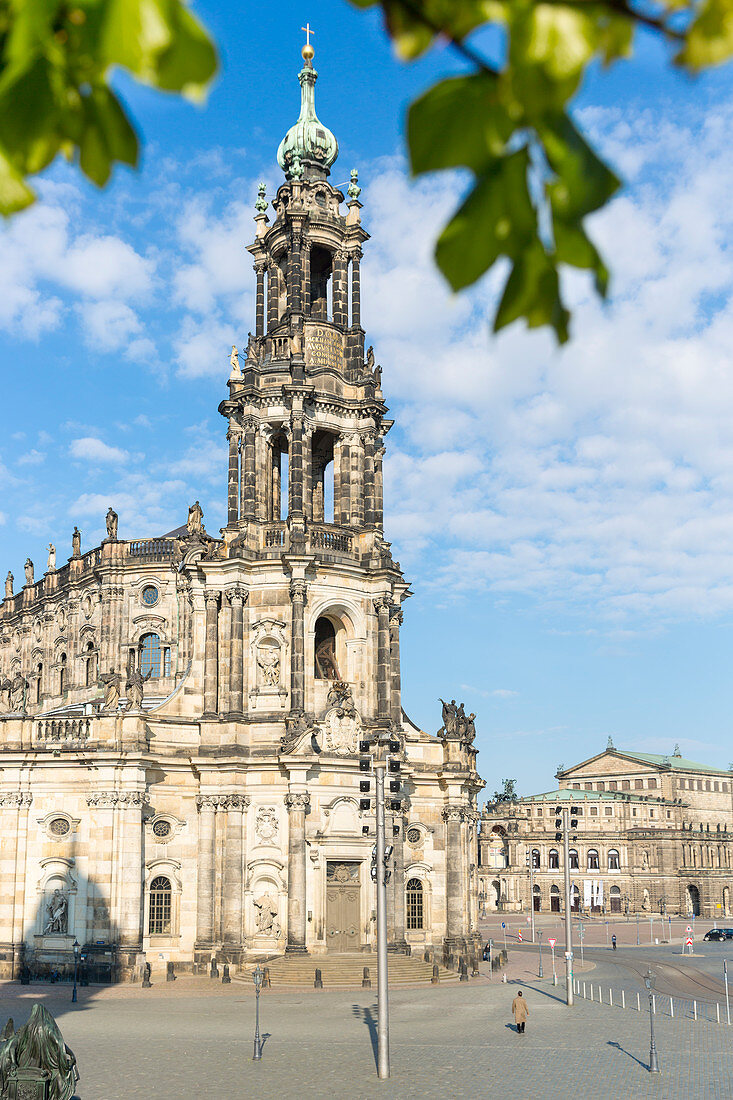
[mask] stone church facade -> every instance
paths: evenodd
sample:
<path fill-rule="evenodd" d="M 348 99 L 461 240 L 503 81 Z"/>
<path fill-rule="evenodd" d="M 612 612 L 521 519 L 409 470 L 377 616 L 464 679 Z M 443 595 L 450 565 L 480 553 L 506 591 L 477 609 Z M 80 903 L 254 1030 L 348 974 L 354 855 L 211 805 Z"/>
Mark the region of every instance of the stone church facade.
<path fill-rule="evenodd" d="M 716 769 L 681 757 L 678 746 L 668 756 L 616 749 L 610 741 L 605 751 L 569 769 L 558 769 L 556 790 L 517 799 L 497 798 L 483 809 L 479 829 L 481 910 L 530 910 L 559 913 L 564 905 L 563 844 L 555 838 L 556 807 L 567 807 L 578 824 L 571 834 L 570 865 L 573 910 L 601 914 L 624 913 L 700 916 L 709 920 L 733 917 L 733 770 Z M 532 883 L 528 862 L 532 862 Z"/>
<path fill-rule="evenodd" d="M 10 574 L 0 612 L 0 977 L 16 976 L 24 961 L 41 970 L 68 961 L 74 939 L 118 977 L 135 975 L 143 961 L 185 969 L 217 958 L 236 967 L 248 958 L 285 952 L 371 951 L 375 943 L 375 900 L 370 868 L 375 809 L 360 790 L 359 743 L 387 729 L 400 744 L 401 771 L 388 816 L 392 852 L 388 935 L 393 951 L 433 944 L 454 952 L 478 943 L 477 796 L 480 789 L 471 721 L 429 735 L 412 724 L 401 707 L 400 628 L 409 587 L 383 533 L 382 462 L 389 421 L 378 368 L 360 322 L 360 261 L 366 240 L 355 172 L 346 197 L 327 179 L 338 145 L 315 115 L 312 52 L 307 46 L 301 73 L 301 115 L 277 151 L 285 177 L 269 209 L 261 186 L 251 252 L 256 276 L 256 314 L 245 357 L 232 349 L 228 394 L 220 404 L 228 441 L 228 522 L 217 537 L 206 531 L 198 501 L 190 507 L 187 525 L 164 536 L 126 540 L 118 536 L 116 515 L 109 509 L 106 541 L 85 553 L 75 528 L 71 558 L 57 568 L 54 551 L 40 580 L 28 561 L 24 586 L 16 592 Z"/>

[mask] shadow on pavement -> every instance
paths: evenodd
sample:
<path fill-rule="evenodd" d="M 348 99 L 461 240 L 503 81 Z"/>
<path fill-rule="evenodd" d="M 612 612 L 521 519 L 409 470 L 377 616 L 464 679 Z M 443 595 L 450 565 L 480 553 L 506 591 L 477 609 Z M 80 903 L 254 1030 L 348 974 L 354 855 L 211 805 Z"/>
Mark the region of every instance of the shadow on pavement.
<path fill-rule="evenodd" d="M 627 1055 L 632 1060 L 646 1070 L 649 1068 L 647 1063 L 640 1060 L 620 1045 L 618 1042 L 609 1040 L 606 1044 Z"/>
<path fill-rule="evenodd" d="M 375 1016 L 376 1006 L 365 1007 L 357 1005 L 352 1005 L 352 1013 L 355 1018 L 363 1021 L 369 1029 L 371 1043 L 376 1067 L 378 1068 L 378 1045 L 377 1024 Z"/>

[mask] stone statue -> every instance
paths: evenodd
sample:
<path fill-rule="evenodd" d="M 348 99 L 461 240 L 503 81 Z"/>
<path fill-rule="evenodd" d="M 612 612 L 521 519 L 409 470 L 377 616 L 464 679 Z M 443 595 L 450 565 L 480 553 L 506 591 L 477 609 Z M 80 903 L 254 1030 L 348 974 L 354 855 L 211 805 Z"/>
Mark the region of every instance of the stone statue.
<path fill-rule="evenodd" d="M 189 511 L 187 525 L 189 535 L 201 535 L 203 532 L 203 511 L 197 499 L 194 504 L 189 507 Z"/>
<path fill-rule="evenodd" d="M 26 679 L 19 670 L 15 675 L 10 683 L 9 694 L 9 706 L 11 712 L 18 712 L 24 710 L 25 694 L 27 683 Z"/>
<path fill-rule="evenodd" d="M 371 376 L 373 374 L 375 367 L 375 357 L 373 347 L 371 344 L 367 350 L 366 363 L 365 362 L 366 370 Z"/>
<path fill-rule="evenodd" d="M 472 744 L 474 742 L 476 733 L 475 726 L 475 713 L 472 712 L 468 717 L 466 723 L 466 740 L 468 744 Z"/>
<path fill-rule="evenodd" d="M 467 724 L 464 703 L 462 702 L 458 707 L 456 711 L 455 722 L 455 729 L 456 733 L 461 740 L 465 739 Z"/>
<path fill-rule="evenodd" d="M 336 660 L 334 641 L 332 638 L 327 638 L 320 642 L 315 652 L 315 660 L 317 676 L 322 679 L 340 681 L 341 677 Z"/>
<path fill-rule="evenodd" d="M 108 539 L 111 541 L 117 541 L 118 523 L 118 515 L 111 506 L 110 506 L 106 515 L 106 527 Z"/>
<path fill-rule="evenodd" d="M 122 675 L 113 668 L 110 672 L 99 677 L 99 683 L 103 686 L 105 695 L 104 700 L 104 709 L 110 711 L 116 712 L 120 701 Z"/>
<path fill-rule="evenodd" d="M 641 907 L 643 911 L 650 911 L 650 899 L 649 890 L 644 887 Z"/>
<path fill-rule="evenodd" d="M 75 1055 L 64 1042 L 62 1035 L 52 1015 L 42 1004 L 36 1003 L 32 1008 L 28 1022 L 9 1038 L 0 1050 L 0 1081 L 2 1085 L 2 1096 L 14 1095 L 19 1098 L 42 1095 L 35 1087 L 35 1082 L 16 1081 L 20 1071 L 39 1070 L 39 1082 L 42 1078 L 41 1071 L 48 1075 L 47 1087 L 49 1091 L 42 1093 L 51 1100 L 72 1100 L 79 1077 Z"/>
<path fill-rule="evenodd" d="M 443 725 L 439 733 L 449 736 L 455 733 L 457 720 L 457 708 L 455 698 L 450 703 L 446 703 L 443 699 L 438 699 L 442 704 L 442 717 Z"/>
<path fill-rule="evenodd" d="M 241 378 L 242 376 L 241 367 L 240 367 L 238 350 L 236 346 L 232 344 L 232 349 L 230 357 L 231 372 L 230 377 L 233 378 Z"/>
<path fill-rule="evenodd" d="M 50 543 L 48 549 L 48 553 L 47 572 L 56 572 L 56 549 L 54 544 Z"/>
<path fill-rule="evenodd" d="M 27 557 L 24 567 L 26 584 L 31 586 L 34 582 L 34 565 L 31 559 Z"/>
<path fill-rule="evenodd" d="M 66 896 L 60 888 L 55 889 L 51 898 L 46 907 L 46 911 L 49 918 L 43 930 L 43 935 L 56 934 L 66 934 L 68 925 L 68 901 Z"/>
<path fill-rule="evenodd" d="M 517 801 L 516 788 L 516 779 L 503 779 L 503 788 L 501 792 L 495 792 L 493 802 L 511 802 L 513 803 Z"/>
<path fill-rule="evenodd" d="M 276 925 L 276 919 L 278 910 L 276 902 L 269 893 L 263 895 L 259 898 L 254 900 L 254 904 L 257 911 L 257 932 L 261 934 L 279 934 Z"/>
<path fill-rule="evenodd" d="M 256 341 L 250 331 L 248 334 L 248 342 L 246 352 L 247 366 L 256 366 L 259 362 L 259 358 Z"/>
<path fill-rule="evenodd" d="M 10 570 L 6 576 L 5 585 L 5 597 L 9 598 L 13 596 L 14 575 Z"/>
<path fill-rule="evenodd" d="M 649 853 L 645 848 L 642 852 L 642 870 L 649 871 Z"/>
<path fill-rule="evenodd" d="M 262 682 L 264 686 L 272 686 L 276 687 L 280 685 L 280 651 L 273 646 L 263 645 L 258 648 L 257 653 L 257 665 L 260 670 Z"/>
<path fill-rule="evenodd" d="M 128 711 L 133 709 L 138 710 L 142 709 L 142 704 L 144 692 L 144 685 L 150 678 L 152 674 L 152 668 L 143 676 L 139 669 L 133 668 L 128 673 L 126 683 L 126 693 L 127 701 L 125 709 Z"/>
<path fill-rule="evenodd" d="M 75 525 L 72 535 L 72 558 L 78 558 L 81 556 L 81 533 Z"/>

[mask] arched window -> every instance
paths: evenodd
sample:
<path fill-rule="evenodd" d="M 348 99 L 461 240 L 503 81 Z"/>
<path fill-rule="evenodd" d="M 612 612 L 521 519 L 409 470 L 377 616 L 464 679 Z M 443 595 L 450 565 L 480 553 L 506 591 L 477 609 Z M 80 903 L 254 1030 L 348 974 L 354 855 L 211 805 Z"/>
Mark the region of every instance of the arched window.
<path fill-rule="evenodd" d="M 140 640 L 140 663 L 139 667 L 142 675 L 146 676 L 149 672 L 151 680 L 160 678 L 161 663 L 161 652 L 160 639 L 158 635 L 154 633 L 146 633 Z"/>
<path fill-rule="evenodd" d="M 569 849 L 569 861 L 570 869 L 579 870 L 579 862 L 578 851 L 574 849 Z"/>
<path fill-rule="evenodd" d="M 533 869 L 540 869 L 540 853 L 538 849 L 532 849 L 531 856 L 531 864 Z"/>
<path fill-rule="evenodd" d="M 314 674 L 316 679 L 333 680 L 342 680 L 337 662 L 336 649 L 336 633 L 333 623 L 325 617 L 319 617 L 316 622 L 315 627 L 314 656 Z"/>
<path fill-rule="evenodd" d="M 407 930 L 422 930 L 424 927 L 424 895 L 422 881 L 416 878 L 411 878 L 407 883 L 406 890 Z"/>
<path fill-rule="evenodd" d="M 571 910 L 578 913 L 580 906 L 580 891 L 578 885 L 573 885 L 571 889 Z"/>
<path fill-rule="evenodd" d="M 94 649 L 94 642 L 90 640 L 85 647 L 85 686 L 92 686 L 96 680 L 96 655 Z"/>
<path fill-rule="evenodd" d="M 334 523 L 337 518 L 334 514 L 334 445 L 336 438 L 332 433 L 319 430 L 313 433 L 311 444 L 311 487 L 310 516 L 314 523 Z"/>
<path fill-rule="evenodd" d="M 310 256 L 310 313 L 311 317 L 323 320 L 327 320 L 332 317 L 332 254 L 326 249 L 318 245 L 311 247 Z"/>
<path fill-rule="evenodd" d="M 620 869 L 620 861 L 619 852 L 612 848 L 608 853 L 608 871 L 616 871 Z"/>
<path fill-rule="evenodd" d="M 598 851 L 594 849 L 590 849 L 588 853 L 587 870 L 599 870 L 599 856 Z"/>
<path fill-rule="evenodd" d="M 171 928 L 172 892 L 170 880 L 163 876 L 158 876 L 151 881 L 149 896 L 149 935 L 161 935 L 170 934 Z"/>
<path fill-rule="evenodd" d="M 533 908 L 535 912 L 541 912 L 541 891 L 539 886 L 535 885 L 533 888 Z"/>
<path fill-rule="evenodd" d="M 67 653 L 61 653 L 59 659 L 59 694 L 63 695 L 67 685 Z"/>
<path fill-rule="evenodd" d="M 550 902 L 551 912 L 561 912 L 561 899 L 560 890 L 557 885 L 552 885 L 550 892 Z"/>
<path fill-rule="evenodd" d="M 620 888 L 616 886 L 612 886 L 610 889 L 610 911 L 613 913 L 621 913 L 622 909 L 621 900 L 621 893 Z"/>
<path fill-rule="evenodd" d="M 555 849 L 551 849 L 549 853 L 549 857 L 548 864 L 550 870 L 555 870 L 559 869 L 559 852 Z"/>

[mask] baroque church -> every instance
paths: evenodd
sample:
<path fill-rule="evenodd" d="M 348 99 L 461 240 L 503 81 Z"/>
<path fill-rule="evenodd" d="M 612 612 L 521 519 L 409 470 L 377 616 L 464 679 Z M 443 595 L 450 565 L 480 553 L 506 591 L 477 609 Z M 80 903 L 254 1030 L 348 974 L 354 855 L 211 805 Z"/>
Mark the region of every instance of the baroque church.
<path fill-rule="evenodd" d="M 473 721 L 448 721 L 436 736 L 416 728 L 401 707 L 400 628 L 409 587 L 384 535 L 382 466 L 385 438 L 391 425 L 372 348 L 366 350 L 360 312 L 360 259 L 369 235 L 362 226 L 357 173 L 352 171 L 347 197 L 328 180 L 339 146 L 315 114 L 313 49 L 303 48 L 300 114 L 276 154 L 285 178 L 270 206 L 260 185 L 251 253 L 256 279 L 255 325 L 242 361 L 233 347 L 226 395 L 219 405 L 228 439 L 228 519 L 219 536 L 207 532 L 199 502 L 190 507 L 187 524 L 161 537 L 123 539 L 111 508 L 103 544 L 85 552 L 75 528 L 70 559 L 57 567 L 54 551 L 40 580 L 28 560 L 25 585 L 16 593 L 10 573 L 0 611 L 0 977 L 10 978 L 26 966 L 42 974 L 69 961 L 75 938 L 99 974 L 130 979 L 144 963 L 183 970 L 208 967 L 212 958 L 239 968 L 249 959 L 285 953 L 368 952 L 376 947 L 375 887 L 369 875 L 375 826 L 373 797 L 364 797 L 360 745 L 386 730 L 399 745 L 399 775 L 393 775 L 387 818 L 391 845 L 388 916 L 390 949 L 400 952 L 431 946 L 450 953 L 475 949 L 478 939 L 477 771 Z"/>

